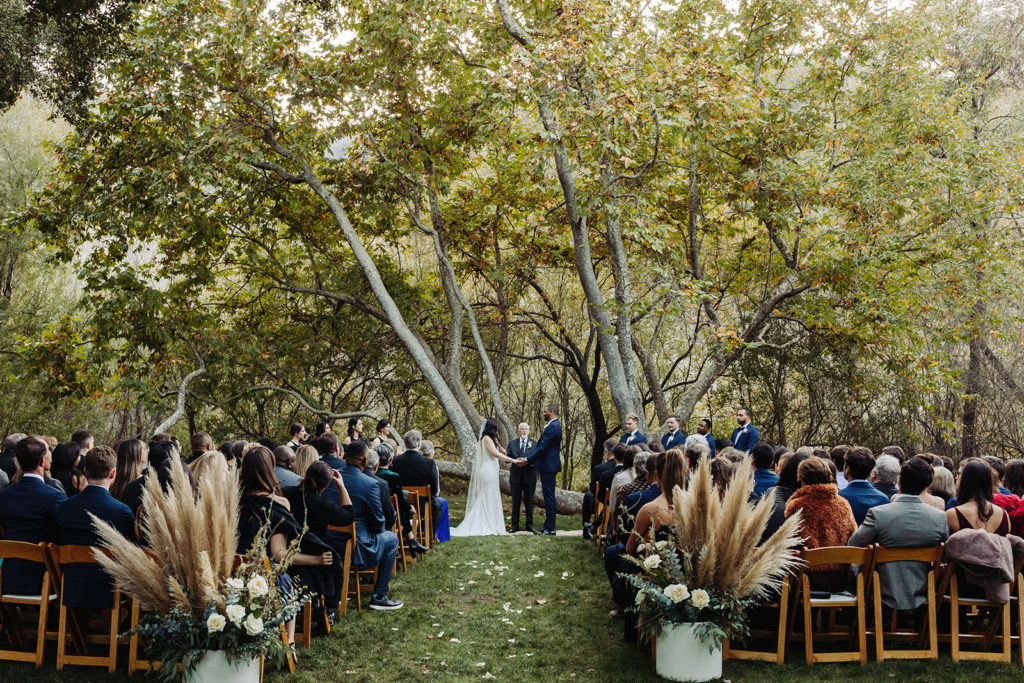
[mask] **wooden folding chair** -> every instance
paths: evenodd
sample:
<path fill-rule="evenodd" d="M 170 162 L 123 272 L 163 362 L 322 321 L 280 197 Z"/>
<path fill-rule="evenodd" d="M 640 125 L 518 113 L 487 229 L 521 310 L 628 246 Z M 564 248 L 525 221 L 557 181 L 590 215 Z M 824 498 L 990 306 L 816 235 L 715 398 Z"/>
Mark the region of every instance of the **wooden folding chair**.
<path fill-rule="evenodd" d="M 353 561 L 353 547 L 355 542 L 355 532 L 354 523 L 344 526 L 328 525 L 326 530 L 348 534 L 349 539 L 346 543 L 342 564 L 343 564 L 341 598 L 337 609 L 339 616 L 344 616 L 347 612 L 347 603 L 349 595 L 351 574 Z"/>
<path fill-rule="evenodd" d="M 139 636 L 136 634 L 131 634 L 129 641 L 129 650 L 128 673 L 131 674 L 137 671 L 154 671 L 160 668 L 161 664 L 159 661 L 140 658 L 139 653 L 140 649 Z M 133 598 L 131 602 L 130 623 L 130 629 L 134 630 L 139 624 L 141 613 L 141 608 L 139 602 Z"/>
<path fill-rule="evenodd" d="M 865 598 L 866 578 L 872 570 L 873 546 L 866 548 L 840 546 L 803 550 L 804 570 L 801 574 L 801 592 L 800 599 L 803 605 L 805 651 L 807 664 L 833 662 L 858 661 L 862 664 L 867 663 L 867 653 L 865 611 L 866 602 Z M 855 580 L 855 591 L 853 595 L 833 594 L 828 598 L 812 598 L 811 593 L 809 570 L 819 566 L 833 564 L 848 565 L 859 564 L 862 568 Z M 816 634 L 830 640 L 844 639 L 857 640 L 857 650 L 815 653 L 813 639 Z M 855 608 L 857 617 L 856 631 L 851 627 L 847 632 L 837 632 L 835 624 L 835 609 L 848 607 Z M 813 613 L 815 609 L 830 609 L 828 622 L 823 631 L 815 632 Z"/>
<path fill-rule="evenodd" d="M 994 661 L 1007 663 L 1011 661 L 1011 603 L 1003 604 L 980 598 L 970 598 L 961 596 L 959 582 L 957 575 L 957 561 L 948 563 L 939 591 L 944 602 L 948 601 L 950 605 L 950 632 L 948 636 L 951 649 L 951 656 L 954 662 L 965 661 Z M 960 611 L 962 607 L 970 608 L 980 614 L 987 614 L 988 625 L 984 633 L 960 633 Z M 994 652 L 990 650 L 992 644 L 1001 626 L 1001 649 Z M 964 643 L 982 643 L 983 650 L 965 650 L 960 647 Z M 1015 561 L 1014 576 L 1018 578 L 1024 565 L 1024 557 Z M 1011 584 L 1011 596 L 1015 591 L 1015 586 Z M 1019 582 L 1015 577 L 1014 584 Z"/>
<path fill-rule="evenodd" d="M 597 522 L 595 529 L 594 540 L 595 543 L 600 549 L 603 545 L 603 538 L 605 534 L 608 513 L 608 504 L 610 496 L 610 492 L 606 489 L 600 497 L 595 500 L 595 515 Z"/>
<path fill-rule="evenodd" d="M 790 609 L 792 577 L 787 576 L 783 582 L 778 600 L 762 607 L 766 609 L 778 609 L 777 629 L 773 630 L 751 630 L 751 638 L 774 638 L 776 646 L 774 650 L 760 650 L 735 648 L 732 642 L 727 639 L 723 642 L 723 660 L 733 659 L 775 662 L 780 665 L 784 663 L 788 637 L 789 621 L 788 617 Z"/>
<path fill-rule="evenodd" d="M 83 564 L 100 565 L 93 553 L 94 548 L 90 546 L 74 545 L 60 545 L 49 543 L 45 545 L 49 562 L 49 570 L 59 588 L 60 602 L 57 642 L 57 670 L 61 671 L 66 663 L 72 665 L 107 667 L 108 672 L 115 672 L 117 664 L 118 636 L 121 614 L 121 592 L 115 585 L 109 611 L 109 623 L 102 633 L 89 633 L 87 620 L 85 632 L 81 628 L 81 624 L 72 609 L 67 608 L 64 587 L 65 576 L 64 569 L 67 564 Z M 105 655 L 90 655 L 87 648 L 90 642 L 107 645 Z M 67 639 L 70 634 L 78 654 L 72 655 L 66 653 Z"/>
<path fill-rule="evenodd" d="M 352 546 L 355 542 L 355 529 L 354 524 L 343 526 L 328 526 L 328 530 L 348 533 L 352 539 L 346 547 L 346 553 L 343 586 L 343 594 L 346 600 L 345 606 L 339 606 L 339 613 L 344 615 L 348 597 L 355 596 L 357 611 L 361 611 L 363 589 L 361 578 L 371 578 L 375 584 L 378 574 L 378 568 L 362 569 L 356 566 L 352 557 Z"/>
<path fill-rule="evenodd" d="M 409 502 L 419 513 L 418 523 L 414 528 L 414 533 L 418 541 L 430 550 L 433 544 L 432 501 L 432 493 L 429 486 L 408 486 L 403 488 L 409 495 Z"/>
<path fill-rule="evenodd" d="M 45 652 L 46 628 L 49 607 L 57 602 L 58 596 L 49 570 L 44 543 L 35 544 L 23 542 L 2 540 L 0 544 L 0 582 L 2 582 L 4 565 L 9 560 L 22 560 L 39 563 L 44 567 L 40 593 L 36 595 L 8 594 L 0 594 L 0 607 L 3 611 L 3 626 L 10 642 L 15 648 L 22 648 L 28 645 L 22 631 L 22 623 L 19 616 L 19 609 L 35 607 L 38 611 L 35 634 L 35 650 L 16 649 L 0 650 L 0 660 L 34 662 L 37 668 L 42 664 Z"/>
<path fill-rule="evenodd" d="M 1015 636 L 1018 642 L 1021 665 L 1024 665 L 1024 574 L 1019 568 L 1015 578 L 1014 592 L 1011 595 L 1011 605 L 1016 604 L 1017 630 Z"/>
<path fill-rule="evenodd" d="M 874 617 L 874 635 L 878 662 L 887 659 L 938 659 L 937 611 L 936 598 L 936 571 L 941 563 L 944 545 L 940 543 L 938 546 L 921 548 L 899 548 L 875 547 L 872 579 L 873 587 Z M 926 629 L 920 632 L 899 629 L 897 621 L 898 615 L 897 610 L 893 609 L 892 630 L 887 630 L 882 615 L 883 609 L 880 580 L 879 565 L 894 562 L 912 562 L 930 563 L 930 567 L 927 576 L 927 607 L 928 623 Z M 927 637 L 928 649 L 886 649 L 885 642 L 887 638 L 895 640 L 912 641 L 922 645 Z"/>
<path fill-rule="evenodd" d="M 396 556 L 395 569 L 397 571 L 399 562 L 401 562 L 403 572 L 408 571 L 408 561 L 405 548 L 405 541 L 401 527 L 401 520 L 398 516 L 392 530 L 398 538 L 398 552 Z M 391 494 L 392 503 L 397 515 L 398 509 L 398 494 Z"/>

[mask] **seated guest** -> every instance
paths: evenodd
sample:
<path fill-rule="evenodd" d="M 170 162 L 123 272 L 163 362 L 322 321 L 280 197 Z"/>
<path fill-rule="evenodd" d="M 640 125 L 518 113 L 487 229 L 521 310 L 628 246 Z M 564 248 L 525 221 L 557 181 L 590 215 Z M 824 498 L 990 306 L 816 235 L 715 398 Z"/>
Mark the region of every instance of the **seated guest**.
<path fill-rule="evenodd" d="M 868 510 L 873 507 L 889 503 L 890 497 L 876 489 L 868 480 L 875 467 L 875 458 L 868 448 L 857 446 L 849 449 L 845 456 L 845 465 L 844 472 L 848 485 L 839 491 L 839 495 L 849 503 L 857 524 L 863 523 Z"/>
<path fill-rule="evenodd" d="M 785 521 L 786 515 L 786 503 L 799 487 L 798 474 L 799 465 L 810 456 L 803 454 L 786 453 L 779 461 L 779 480 L 776 486 L 769 490 L 764 496 L 772 498 L 773 510 L 760 540 L 759 545 L 772 536 L 782 525 Z M 750 502 L 757 503 L 761 497 L 751 491 Z"/>
<path fill-rule="evenodd" d="M 219 474 L 223 474 L 230 473 L 231 469 L 229 464 L 220 451 L 210 450 L 194 459 L 188 465 L 194 484 L 198 487 L 198 482 L 204 480 L 212 470 Z"/>
<path fill-rule="evenodd" d="M 606 472 L 614 470 L 616 465 L 613 455 L 613 448 L 619 441 L 613 438 L 605 440 L 603 453 L 605 458 L 604 462 L 592 467 L 588 490 L 584 495 L 582 506 L 583 538 L 592 538 L 594 530 L 592 518 L 596 508 L 599 481 Z"/>
<path fill-rule="evenodd" d="M 1004 487 L 1011 492 L 1007 494 L 998 493 L 993 495 L 993 503 L 1007 512 L 1010 518 L 1011 533 L 1016 536 L 1024 535 L 1024 501 L 1021 496 L 1024 492 L 1024 460 L 1015 459 L 1005 463 L 1004 476 Z"/>
<path fill-rule="evenodd" d="M 710 450 L 705 439 L 699 435 L 690 435 L 687 439 L 685 444 L 684 455 L 687 460 L 687 464 L 690 471 L 695 471 L 702 457 L 709 457 Z"/>
<path fill-rule="evenodd" d="M 406 545 L 413 555 L 425 553 L 428 549 L 416 540 L 413 530 L 413 511 L 402 489 L 399 475 L 390 468 L 394 451 L 388 443 L 382 442 L 372 449 L 378 456 L 378 465 L 374 474 L 388 484 L 388 497 L 397 499 L 399 519 L 401 524 L 402 536 Z"/>
<path fill-rule="evenodd" d="M 733 472 L 733 463 L 725 458 L 713 458 L 708 462 L 711 469 L 712 480 L 713 486 L 717 491 L 720 498 L 724 498 L 727 489 L 731 481 Z"/>
<path fill-rule="evenodd" d="M 1006 463 L 1004 467 L 1003 484 L 1009 493 L 1003 495 L 1012 495 L 1024 500 L 1024 459 L 1013 459 Z"/>
<path fill-rule="evenodd" d="M 380 490 L 380 495 L 382 503 L 382 510 L 384 514 L 384 524 L 386 529 L 394 529 L 398 520 L 398 515 L 397 511 L 392 503 L 390 487 L 387 481 L 377 475 L 376 473 L 379 466 L 380 458 L 379 453 L 374 449 L 368 447 L 366 453 L 367 465 L 362 472 L 374 480 Z M 362 444 L 366 445 L 365 440 Z"/>
<path fill-rule="evenodd" d="M 880 455 L 889 455 L 895 457 L 901 467 L 908 457 L 900 446 L 896 445 L 890 445 L 883 448 Z"/>
<path fill-rule="evenodd" d="M 961 473 L 957 493 L 957 506 L 946 511 L 947 520 L 950 536 L 962 529 L 977 529 L 1004 536 L 1010 532 L 1009 514 L 992 503 L 993 498 L 994 480 L 997 476 L 992 468 L 981 459 L 973 458 L 967 461 Z"/>
<path fill-rule="evenodd" d="M 810 549 L 844 545 L 857 527 L 850 505 L 845 499 L 839 496 L 828 462 L 812 456 L 800 463 L 797 474 L 800 486 L 787 502 L 785 515 L 789 518 L 801 510 L 801 534 L 805 539 L 805 547 Z M 812 588 L 825 591 L 841 591 L 847 588 L 849 573 L 846 567 L 824 565 L 809 571 Z"/>
<path fill-rule="evenodd" d="M 248 552 L 262 527 L 269 522 L 271 526 L 268 547 L 270 559 L 278 563 L 287 553 L 289 544 L 301 536 L 299 551 L 293 558 L 288 575 L 309 588 L 312 592 L 323 596 L 328 611 L 337 606 L 341 598 L 342 574 L 340 559 L 331 546 L 309 531 L 305 532 L 290 511 L 288 501 L 280 495 L 280 490 L 274 474 L 274 462 L 271 450 L 258 445 L 243 458 L 240 476 L 242 493 L 239 509 L 239 526 L 238 553 Z M 294 621 L 287 625 L 289 641 L 294 641 Z M 287 591 L 289 581 L 285 579 L 279 587 Z"/>
<path fill-rule="evenodd" d="M 57 512 L 60 544 L 94 546 L 101 545 L 91 516 L 109 524 L 128 539 L 135 539 L 135 520 L 129 507 L 109 494 L 109 488 L 116 478 L 117 456 L 111 447 L 101 446 L 92 449 L 85 455 L 85 469 L 88 485 L 77 495 L 62 503 Z M 113 586 L 111 579 L 100 566 L 88 564 L 69 564 L 64 567 L 62 603 L 70 607 L 109 608 L 112 602 Z"/>
<path fill-rule="evenodd" d="M 433 499 L 437 501 L 432 509 L 432 518 L 434 530 L 434 536 L 438 542 L 445 542 L 450 540 L 450 520 L 447 499 L 436 494 Z M 434 442 L 422 439 L 420 449 L 423 455 L 433 460 L 435 451 Z M 496 440 L 497 436 L 495 431 L 494 437 Z"/>
<path fill-rule="evenodd" d="M 191 451 L 190 455 L 186 460 L 186 464 L 190 464 L 205 453 L 214 449 L 212 437 L 207 432 L 198 432 L 190 438 Z"/>
<path fill-rule="evenodd" d="M 0 468 L 7 476 L 9 481 L 13 482 L 18 469 L 15 454 L 15 450 L 18 443 L 27 437 L 21 433 L 11 433 L 5 438 L 3 451 L 0 455 Z"/>
<path fill-rule="evenodd" d="M 57 515 L 59 507 L 67 498 L 63 492 L 44 483 L 43 474 L 50 465 L 51 455 L 48 447 L 40 437 L 30 436 L 19 442 L 15 449 L 15 455 L 22 474 L 21 479 L 0 492 L 0 526 L 3 530 L 5 540 L 33 543 L 48 542 L 57 542 L 59 534 Z M 39 595 L 44 571 L 43 564 L 6 558 L 3 562 L 1 591 L 6 594 Z"/>
<path fill-rule="evenodd" d="M 165 492 L 170 486 L 173 462 L 180 459 L 180 449 L 173 440 L 161 440 L 159 441 L 151 442 L 149 450 L 149 466 L 141 476 L 126 485 L 123 495 L 121 500 L 131 508 L 134 516 L 139 519 L 146 479 L 150 476 L 156 476 Z M 184 468 L 185 475 L 191 476 L 189 468 Z"/>
<path fill-rule="evenodd" d="M 362 441 L 356 441 L 346 451 L 346 467 L 341 473 L 352 502 L 355 521 L 356 541 L 353 555 L 354 563 L 361 568 L 377 568 L 378 576 L 370 606 L 374 610 L 399 610 L 404 604 L 388 597 L 389 586 L 397 552 L 398 537 L 386 528 L 381 490 L 376 480 L 364 473 L 368 463 L 366 443 Z M 415 443 L 418 448 L 420 439 L 417 431 Z M 406 434 L 406 443 L 410 443 L 410 435 Z"/>
<path fill-rule="evenodd" d="M 653 465 L 657 453 L 647 453 L 643 452 L 636 455 L 633 464 L 636 477 L 631 481 L 621 486 L 618 490 L 615 507 L 612 512 L 612 519 L 618 520 L 624 508 L 624 503 L 627 497 L 652 485 L 647 469 L 648 461 Z"/>
<path fill-rule="evenodd" d="M 876 489 L 882 493 L 889 499 L 897 493 L 896 482 L 898 478 L 902 461 L 893 455 L 883 454 L 878 457 L 870 477 L 870 482 Z"/>
<path fill-rule="evenodd" d="M 997 485 L 998 493 L 1005 495 L 1010 495 L 1011 491 L 1003 485 L 1003 481 L 1005 474 L 1005 463 L 1001 458 L 994 456 L 983 456 L 980 458 L 993 469 L 997 475 Z"/>
<path fill-rule="evenodd" d="M 119 443 L 117 447 L 117 470 L 115 478 L 109 489 L 111 496 L 124 503 L 123 496 L 128 484 L 141 476 L 148 459 L 148 448 L 145 442 L 136 438 L 129 438 Z"/>
<path fill-rule="evenodd" d="M 310 465 L 299 485 L 281 489 L 299 525 L 306 524 L 311 532 L 332 546 L 339 557 L 343 557 L 348 537 L 340 532 L 328 531 L 328 525 L 339 526 L 347 526 L 353 522 L 352 503 L 340 473 L 320 460 Z"/>
<path fill-rule="evenodd" d="M 955 480 L 951 471 L 943 466 L 935 466 L 933 473 L 933 480 L 927 491 L 934 497 L 937 497 L 944 502 L 943 510 L 946 504 L 951 499 L 955 498 Z"/>
<path fill-rule="evenodd" d="M 308 444 L 304 444 L 297 449 L 295 453 L 294 470 L 299 477 L 304 477 L 309 466 L 313 463 L 319 461 L 320 457 L 315 447 Z"/>
<path fill-rule="evenodd" d="M 829 459 L 831 459 L 837 468 L 837 485 L 840 491 L 846 487 L 848 482 L 845 476 L 845 455 L 850 451 L 850 446 L 844 444 L 835 446 L 829 451 Z"/>
<path fill-rule="evenodd" d="M 885 547 L 932 547 L 944 542 L 949 536 L 945 513 L 925 503 L 920 496 L 931 482 L 933 474 L 932 467 L 923 459 L 911 458 L 902 466 L 898 486 L 899 492 L 891 502 L 867 509 L 864 521 L 848 541 L 849 546 L 865 547 L 875 544 Z M 879 564 L 878 569 L 882 600 L 887 607 L 899 610 L 914 610 L 927 601 L 927 578 L 930 567 L 929 563 L 908 561 Z"/>
<path fill-rule="evenodd" d="M 308 437 L 308 432 L 302 423 L 291 423 L 289 430 L 290 440 L 286 445 L 294 451 L 297 451 L 305 442 Z"/>
<path fill-rule="evenodd" d="M 52 463 L 49 470 L 50 475 L 60 483 L 61 490 L 69 497 L 73 496 L 86 487 L 86 476 L 78 469 L 82 456 L 79 444 L 69 441 L 58 445 L 52 452 Z"/>
<path fill-rule="evenodd" d="M 341 457 L 342 450 L 335 434 L 331 432 L 327 432 L 315 440 L 314 444 L 322 460 L 334 469 L 339 471 L 343 471 L 345 467 L 345 462 Z"/>
<path fill-rule="evenodd" d="M 275 473 L 281 486 L 284 487 L 296 486 L 301 482 L 302 478 L 294 472 L 295 464 L 295 454 L 291 448 L 287 446 L 277 446 L 273 451 L 275 459 Z"/>
<path fill-rule="evenodd" d="M 418 486 L 428 486 L 431 492 L 432 520 L 435 533 L 442 517 L 442 504 L 439 499 L 440 493 L 440 482 L 438 469 L 434 460 L 426 456 L 418 450 L 421 446 L 422 434 L 417 430 L 411 430 L 405 434 L 404 441 L 408 450 L 393 459 L 391 469 L 399 475 L 403 487 Z"/>
<path fill-rule="evenodd" d="M 643 451 L 637 446 L 629 446 L 626 449 L 622 459 L 622 469 L 612 478 L 611 485 L 609 489 L 609 506 L 613 511 L 616 506 L 618 490 L 624 485 L 632 481 L 636 475 L 634 468 L 634 464 L 636 456 Z"/>
<path fill-rule="evenodd" d="M 238 440 L 233 443 L 231 447 L 231 458 L 236 469 L 236 470 L 240 470 L 244 450 L 248 444 L 248 442 L 244 440 Z"/>
<path fill-rule="evenodd" d="M 770 445 L 763 443 L 758 443 L 750 451 L 754 467 L 754 485 L 753 492 L 760 497 L 777 485 L 779 478 L 772 470 L 775 458 L 774 450 Z"/>

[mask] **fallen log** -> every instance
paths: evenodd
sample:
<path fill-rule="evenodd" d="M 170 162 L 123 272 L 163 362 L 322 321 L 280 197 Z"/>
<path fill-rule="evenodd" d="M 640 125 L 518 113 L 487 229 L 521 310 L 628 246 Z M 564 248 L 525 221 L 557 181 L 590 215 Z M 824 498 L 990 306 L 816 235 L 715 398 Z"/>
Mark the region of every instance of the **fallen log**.
<path fill-rule="evenodd" d="M 556 508 L 558 513 L 567 515 L 580 514 L 582 510 L 583 493 L 556 488 L 555 494 L 556 500 Z M 436 460 L 440 474 L 468 481 L 470 477 L 470 469 L 462 463 Z M 508 496 L 511 492 L 509 481 L 509 473 L 504 469 L 499 469 L 499 475 L 500 487 L 502 492 Z M 535 505 L 543 508 L 544 503 L 540 484 L 538 480 L 534 500 Z"/>

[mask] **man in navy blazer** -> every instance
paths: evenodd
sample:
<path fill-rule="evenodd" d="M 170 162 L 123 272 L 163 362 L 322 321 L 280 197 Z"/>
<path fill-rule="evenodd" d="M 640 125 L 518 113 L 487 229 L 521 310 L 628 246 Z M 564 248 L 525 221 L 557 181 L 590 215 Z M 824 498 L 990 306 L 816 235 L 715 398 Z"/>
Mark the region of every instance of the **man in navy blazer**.
<path fill-rule="evenodd" d="M 668 417 L 666 421 L 666 433 L 661 438 L 661 444 L 666 451 L 672 448 L 684 448 L 686 438 L 679 429 L 680 425 L 680 420 L 678 416 L 674 414 Z"/>
<path fill-rule="evenodd" d="M 15 449 L 15 457 L 23 473 L 21 480 L 0 492 L 0 521 L 6 540 L 33 543 L 58 541 L 58 526 L 57 513 L 60 506 L 66 499 L 64 492 L 44 484 L 44 473 L 50 467 L 51 455 L 47 444 L 39 437 L 31 436 L 20 441 Z M 45 569 L 43 564 L 21 560 L 8 559 L 4 561 L 2 575 L 3 581 L 2 590 L 4 594 L 39 595 Z"/>
<path fill-rule="evenodd" d="M 759 431 L 752 423 L 749 409 L 744 407 L 737 410 L 737 422 L 739 426 L 734 430 L 731 436 L 731 441 L 736 449 L 742 451 L 749 451 L 760 442 L 760 436 Z"/>
<path fill-rule="evenodd" d="M 357 566 L 368 569 L 378 568 L 378 576 L 370 606 L 373 610 L 397 610 L 404 604 L 388 597 L 389 586 L 397 552 L 398 539 L 396 534 L 386 528 L 381 488 L 375 479 L 363 472 L 368 467 L 368 448 L 364 441 L 356 440 L 345 449 L 346 466 L 341 472 L 345 487 L 351 499 L 355 530 L 354 561 Z"/>
<path fill-rule="evenodd" d="M 127 538 L 135 540 L 135 520 L 130 507 L 110 496 L 109 489 L 116 475 L 117 455 L 110 447 L 100 446 L 90 450 L 85 457 L 85 472 L 88 484 L 82 491 L 63 503 L 58 510 L 59 540 L 62 545 L 99 546 L 99 539 L 91 515 L 109 524 Z M 111 606 L 113 590 L 112 580 L 100 566 L 89 564 L 69 564 L 64 568 L 62 602 L 70 607 L 102 608 Z"/>
<path fill-rule="evenodd" d="M 630 413 L 625 417 L 624 432 L 619 442 L 625 445 L 634 445 L 647 442 L 646 438 L 639 430 L 639 419 L 637 415 Z"/>
<path fill-rule="evenodd" d="M 556 475 L 561 469 L 560 449 L 562 438 L 562 430 L 558 417 L 557 405 L 547 404 L 543 411 L 543 417 L 547 421 L 541 436 L 533 452 L 528 456 L 517 461 L 518 466 L 534 465 L 541 481 L 545 510 L 545 518 L 542 535 L 555 535 L 557 509 L 555 496 Z"/>
<path fill-rule="evenodd" d="M 339 455 L 341 450 L 339 446 L 338 437 L 332 432 L 326 432 L 315 440 L 315 446 L 323 461 L 335 470 L 341 472 L 346 468 L 346 462 Z"/>
<path fill-rule="evenodd" d="M 874 456 L 868 448 L 859 446 L 851 448 L 846 454 L 844 472 L 848 485 L 838 492 L 849 503 L 858 526 L 863 523 L 867 515 L 869 509 L 890 503 L 890 497 L 876 489 L 868 480 L 876 463 Z"/>

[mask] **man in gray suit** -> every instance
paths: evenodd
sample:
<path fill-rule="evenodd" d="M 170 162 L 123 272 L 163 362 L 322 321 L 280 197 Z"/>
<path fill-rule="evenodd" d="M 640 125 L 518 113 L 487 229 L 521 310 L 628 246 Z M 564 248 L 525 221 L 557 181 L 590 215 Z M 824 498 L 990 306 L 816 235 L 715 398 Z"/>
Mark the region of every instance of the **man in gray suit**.
<path fill-rule="evenodd" d="M 902 465 L 899 478 L 899 493 L 893 497 L 892 502 L 869 509 L 862 524 L 849 540 L 848 545 L 862 547 L 875 544 L 885 547 L 933 547 L 945 541 L 949 534 L 945 513 L 924 502 L 919 495 L 931 484 L 933 473 L 931 465 L 923 459 L 912 458 Z M 888 607 L 900 610 L 913 610 L 926 602 L 928 563 L 907 561 L 886 563 L 878 566 L 882 602 Z"/>
<path fill-rule="evenodd" d="M 536 471 L 534 465 L 520 467 L 512 466 L 509 473 L 509 481 L 512 499 L 512 508 L 510 533 L 515 533 L 519 531 L 520 502 L 525 506 L 526 531 L 534 533 L 533 522 L 534 497 L 536 484 Z M 536 447 L 536 441 L 529 438 L 530 426 L 524 422 L 518 425 L 516 438 L 512 439 L 507 446 L 507 455 L 515 459 L 529 457 Z"/>

